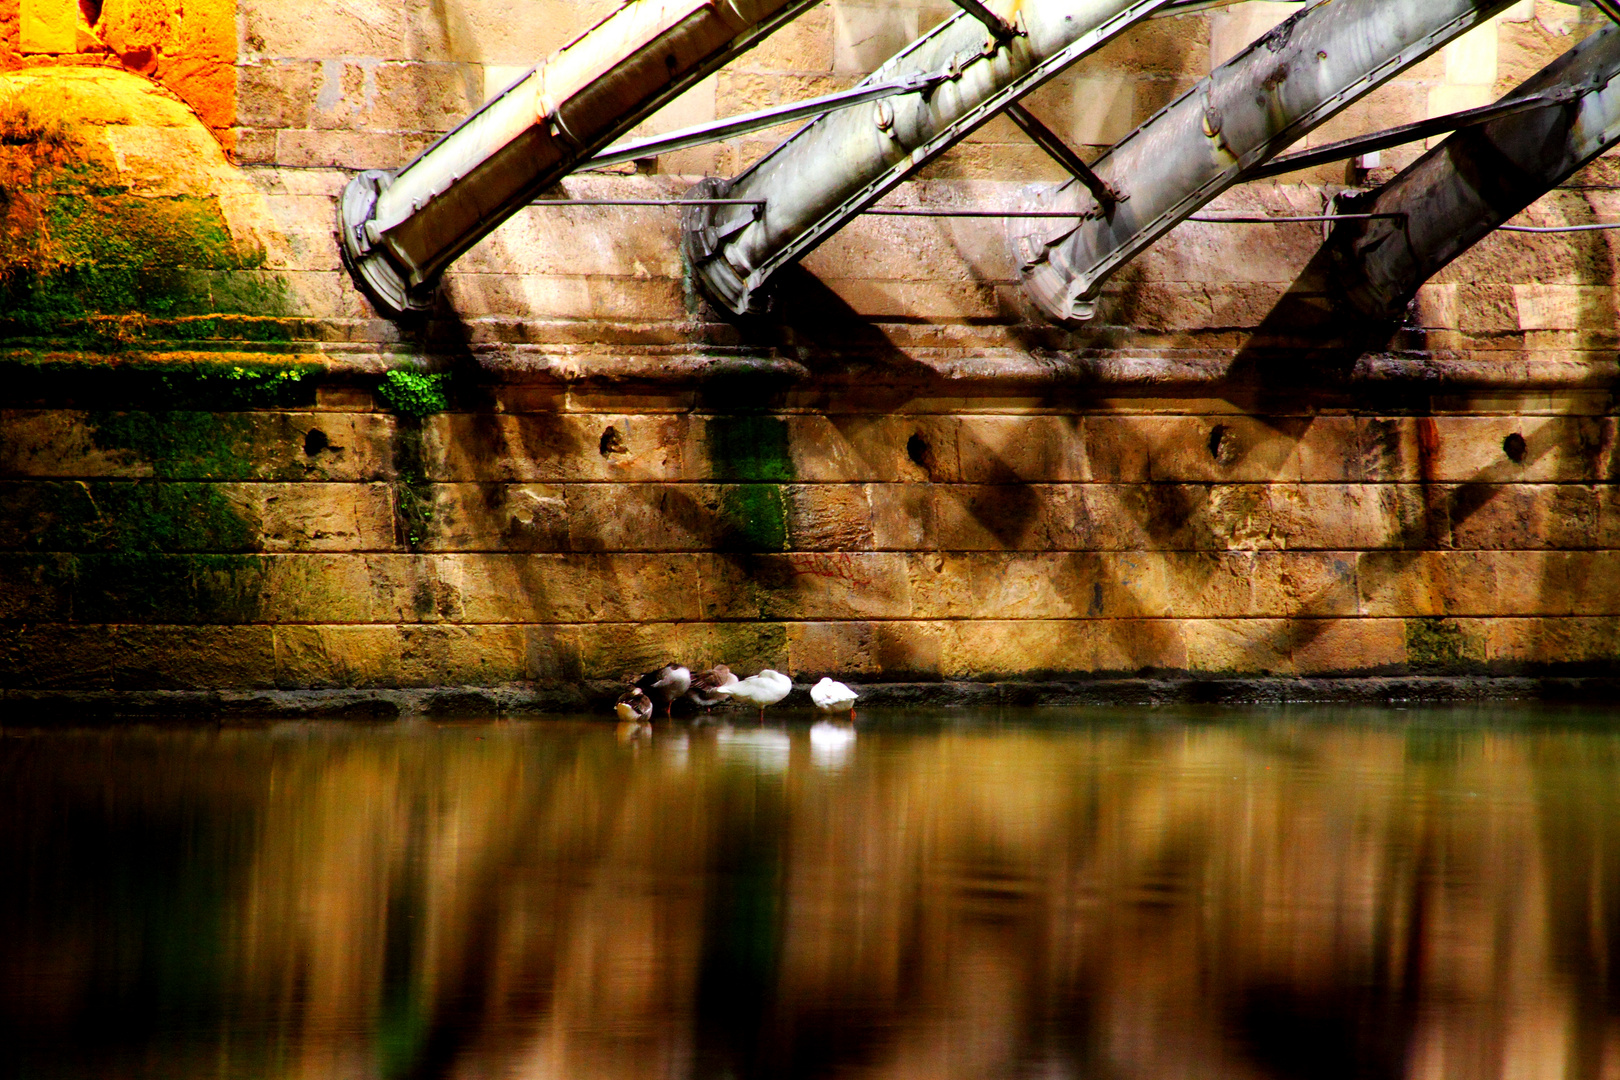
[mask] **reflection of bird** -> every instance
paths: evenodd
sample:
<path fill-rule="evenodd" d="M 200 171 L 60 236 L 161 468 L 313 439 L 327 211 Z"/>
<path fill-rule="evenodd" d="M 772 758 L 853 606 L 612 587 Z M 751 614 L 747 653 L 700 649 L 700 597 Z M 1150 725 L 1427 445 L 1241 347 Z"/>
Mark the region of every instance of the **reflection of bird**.
<path fill-rule="evenodd" d="M 634 685 L 643 690 L 656 706 L 664 707 L 666 715 L 671 715 L 673 702 L 687 692 L 691 682 L 691 672 L 684 666 L 671 663 L 655 671 L 642 675 Z"/>
<path fill-rule="evenodd" d="M 716 692 L 759 707 L 761 722 L 765 708 L 782 700 L 792 689 L 791 680 L 786 676 L 769 668 L 758 674 L 731 685 L 714 688 Z"/>
<path fill-rule="evenodd" d="M 725 695 L 718 692 L 716 688 L 735 685 L 740 680 L 725 664 L 717 664 L 711 669 L 692 676 L 691 683 L 685 698 L 700 709 L 709 710 L 726 699 Z"/>
<path fill-rule="evenodd" d="M 620 719 L 627 723 L 640 723 L 648 721 L 653 711 L 653 703 L 646 693 L 639 687 L 634 687 L 618 699 L 615 705 L 615 712 Z"/>
<path fill-rule="evenodd" d="M 848 710 L 852 720 L 854 717 L 854 704 L 858 696 L 855 691 L 845 684 L 823 677 L 810 691 L 811 700 L 819 710 L 830 713 Z"/>

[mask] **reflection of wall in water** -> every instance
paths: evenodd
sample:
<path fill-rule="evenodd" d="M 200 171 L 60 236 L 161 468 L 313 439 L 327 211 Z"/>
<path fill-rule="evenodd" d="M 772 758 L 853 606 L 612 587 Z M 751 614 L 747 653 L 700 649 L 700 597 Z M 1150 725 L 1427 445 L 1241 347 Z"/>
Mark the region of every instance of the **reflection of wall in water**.
<path fill-rule="evenodd" d="M 1333 731 L 1280 727 L 910 738 L 867 734 L 844 770 L 814 768 L 806 735 L 796 734 L 785 774 L 722 758 L 712 737 L 695 735 L 684 761 L 654 745 L 635 752 L 595 734 L 555 738 L 485 729 L 426 738 L 330 737 L 271 745 L 251 735 L 199 747 L 178 781 L 151 789 L 155 814 L 241 807 L 214 903 L 224 997 L 285 1038 L 278 1075 L 327 1076 L 356 1067 L 468 1075 L 688 1075 L 726 1066 L 740 1076 L 850 1068 L 864 1073 L 987 1076 L 1040 1067 L 1061 1075 L 1312 1075 L 1330 1058 L 1350 1073 L 1489 1076 L 1563 1074 L 1568 1061 L 1613 1062 L 1614 1027 L 1608 1013 L 1616 848 L 1609 737 Z M 64 977 L 5 1009 L 47 1027 L 73 1023 L 96 968 L 56 960 Z M 106 933 L 44 907 L 14 910 L 57 955 L 72 935 Z M 89 746 L 74 767 L 86 798 L 119 774 Z M 21 785 L 18 805 L 64 778 L 43 772 Z M 270 1051 L 247 1040 L 220 1051 L 247 1060 Z M 113 888 L 82 866 L 74 889 Z M 18 836 L 43 819 L 18 813 Z M 11 846 L 8 862 L 40 858 Z"/>

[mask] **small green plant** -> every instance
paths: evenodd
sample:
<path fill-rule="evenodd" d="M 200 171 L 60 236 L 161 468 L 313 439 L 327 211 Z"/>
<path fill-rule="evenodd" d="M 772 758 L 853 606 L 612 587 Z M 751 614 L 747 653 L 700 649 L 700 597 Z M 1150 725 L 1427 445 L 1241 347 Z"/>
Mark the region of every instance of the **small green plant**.
<path fill-rule="evenodd" d="M 390 409 L 399 415 L 419 418 L 445 411 L 449 408 L 448 392 L 450 376 L 446 374 L 425 374 L 402 370 L 393 370 L 386 373 L 378 389 L 380 396 Z"/>

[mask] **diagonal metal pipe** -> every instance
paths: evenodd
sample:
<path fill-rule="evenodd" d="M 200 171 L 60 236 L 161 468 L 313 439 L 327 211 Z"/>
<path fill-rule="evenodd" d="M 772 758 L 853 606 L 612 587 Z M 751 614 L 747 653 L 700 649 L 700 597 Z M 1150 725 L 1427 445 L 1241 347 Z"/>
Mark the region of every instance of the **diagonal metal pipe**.
<path fill-rule="evenodd" d="M 1317 0 L 1269 32 L 1091 164 L 1095 173 L 1126 197 L 1105 211 L 1076 183 L 1059 188 L 1052 205 L 1075 210 L 1076 224 L 1055 237 L 1028 232 L 1011 238 L 1029 294 L 1050 317 L 1063 322 L 1091 319 L 1095 300 L 1108 278 L 1174 227 L 1242 178 L 1245 171 L 1271 158 L 1383 82 L 1510 6 L 1513 0 Z"/>
<path fill-rule="evenodd" d="M 364 172 L 348 184 L 339 205 L 340 251 L 357 282 L 385 314 L 395 316 L 430 306 L 434 286 L 447 266 L 551 185 L 648 116 L 809 7 L 816 0 L 632 0 L 547 59 L 400 170 Z"/>
<path fill-rule="evenodd" d="M 767 203 L 759 216 L 737 207 L 694 206 L 683 217 L 683 249 L 702 286 L 717 302 L 739 314 L 761 308 L 761 289 L 777 271 L 796 261 L 893 188 L 999 112 L 1126 29 L 1170 4 L 1167 0 L 1000 0 L 991 9 L 1016 10 L 1015 35 L 1002 40 L 968 12 L 955 15 L 895 55 L 866 80 L 877 84 L 916 74 L 945 73 L 950 77 L 929 92 L 903 95 L 824 116 L 810 123 L 734 180 L 705 179 L 692 194 L 695 198 L 730 197 Z"/>
<path fill-rule="evenodd" d="M 1323 249 L 1329 259 L 1327 297 L 1339 306 L 1349 303 L 1349 319 L 1389 320 L 1399 317 L 1424 283 L 1455 259 L 1620 141 L 1620 27 L 1608 26 L 1587 38 L 1510 94 L 1509 99 L 1564 90 L 1578 91 L 1573 100 L 1460 130 L 1355 207 L 1356 211 L 1402 215 L 1405 220 L 1360 220 L 1340 224 Z"/>

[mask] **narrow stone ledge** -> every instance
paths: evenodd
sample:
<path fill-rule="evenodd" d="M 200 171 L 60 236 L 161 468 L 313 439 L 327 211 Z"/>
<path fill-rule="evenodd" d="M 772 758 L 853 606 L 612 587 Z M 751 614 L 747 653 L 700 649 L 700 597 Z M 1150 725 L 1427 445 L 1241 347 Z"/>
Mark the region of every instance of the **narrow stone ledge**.
<path fill-rule="evenodd" d="M 935 682 L 856 685 L 867 720 L 882 723 L 907 723 L 906 711 L 1095 706 L 1270 706 L 1292 704 L 1386 705 L 1509 702 L 1609 705 L 1620 699 L 1620 677 L 1413 676 L 1309 679 L 1289 678 L 1130 679 L 1062 682 Z M 183 691 L 4 691 L 0 698 L 9 726 L 77 726 L 119 722 L 238 722 L 307 720 L 488 719 L 530 716 L 571 716 L 611 720 L 611 701 L 621 687 L 602 682 L 583 685 L 521 685 L 393 690 Z M 815 715 L 805 704 L 807 687 L 801 686 L 771 714 L 779 721 L 803 721 Z M 735 708 L 711 713 L 713 720 L 749 720 L 750 710 Z"/>

